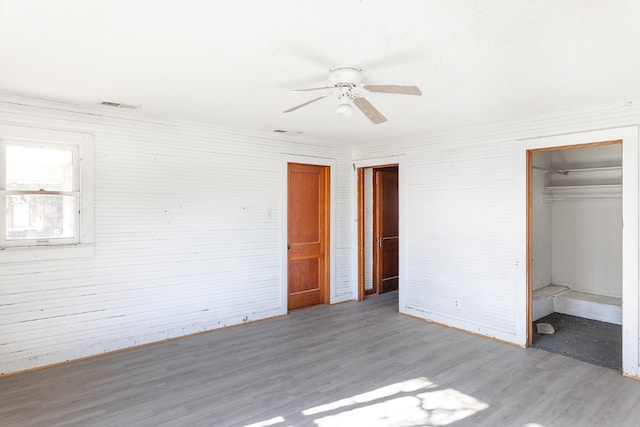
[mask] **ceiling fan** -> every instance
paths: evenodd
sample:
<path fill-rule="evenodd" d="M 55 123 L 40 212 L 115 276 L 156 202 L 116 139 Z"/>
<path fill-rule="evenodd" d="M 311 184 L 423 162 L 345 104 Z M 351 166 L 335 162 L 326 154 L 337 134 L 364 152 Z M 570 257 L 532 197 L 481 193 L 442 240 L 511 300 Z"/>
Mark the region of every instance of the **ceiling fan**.
<path fill-rule="evenodd" d="M 342 116 L 351 116 L 353 113 L 352 103 L 374 124 L 379 124 L 387 121 L 386 117 L 371 104 L 363 95 L 370 92 L 409 95 L 423 95 L 417 86 L 387 85 L 379 85 L 359 84 L 362 80 L 361 69 L 353 66 L 340 66 L 331 69 L 329 73 L 329 80 L 333 86 L 318 87 L 301 89 L 294 90 L 304 92 L 311 91 L 330 90 L 329 92 L 304 103 L 283 111 L 283 113 L 287 113 L 297 110 L 310 104 L 333 95 L 337 95 L 339 103 L 335 113 Z"/>

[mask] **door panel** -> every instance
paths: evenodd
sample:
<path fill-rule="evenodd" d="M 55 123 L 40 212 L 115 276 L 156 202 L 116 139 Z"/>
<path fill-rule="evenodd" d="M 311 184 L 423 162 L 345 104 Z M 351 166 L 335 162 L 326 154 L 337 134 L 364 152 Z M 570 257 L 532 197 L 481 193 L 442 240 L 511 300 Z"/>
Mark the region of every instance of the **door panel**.
<path fill-rule="evenodd" d="M 327 302 L 328 278 L 328 199 L 328 167 L 322 166 L 290 163 L 288 167 L 288 310 Z"/>
<path fill-rule="evenodd" d="M 383 293 L 398 289 L 399 275 L 399 241 L 398 178 L 397 167 L 375 170 L 374 217 L 375 224 L 374 229 L 375 236 L 374 245 L 375 282 L 378 293 Z"/>

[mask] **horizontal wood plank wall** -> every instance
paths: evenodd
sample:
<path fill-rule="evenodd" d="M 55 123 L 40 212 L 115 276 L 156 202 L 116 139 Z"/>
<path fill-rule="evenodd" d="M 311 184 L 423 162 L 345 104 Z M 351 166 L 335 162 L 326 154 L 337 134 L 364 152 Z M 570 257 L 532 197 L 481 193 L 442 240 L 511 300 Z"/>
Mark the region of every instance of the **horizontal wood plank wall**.
<path fill-rule="evenodd" d="M 400 310 L 410 314 L 502 340 L 516 343 L 516 324 L 519 315 L 518 294 L 525 285 L 516 280 L 518 264 L 527 260 L 517 258 L 516 244 L 525 224 L 525 218 L 515 218 L 515 212 L 520 194 L 516 194 L 516 146 L 521 139 L 635 125 L 640 124 L 640 101 L 636 100 L 520 120 L 475 126 L 426 135 L 371 142 L 354 147 L 354 160 L 402 155 L 406 157 L 406 267 L 406 305 Z"/>
<path fill-rule="evenodd" d="M 337 162 L 336 243 L 336 281 L 332 289 L 331 302 L 353 299 L 349 259 L 351 227 L 350 214 L 351 147 L 345 144 L 319 142 L 296 137 L 215 128 L 198 124 L 152 120 L 131 112 L 91 109 L 4 96 L 0 100 L 0 123 L 92 133 L 95 139 L 95 257 L 87 258 L 0 264 L 0 374 L 20 371 L 178 336 L 278 315 L 286 312 L 280 307 L 281 265 L 281 159 L 282 153 L 335 158 Z"/>

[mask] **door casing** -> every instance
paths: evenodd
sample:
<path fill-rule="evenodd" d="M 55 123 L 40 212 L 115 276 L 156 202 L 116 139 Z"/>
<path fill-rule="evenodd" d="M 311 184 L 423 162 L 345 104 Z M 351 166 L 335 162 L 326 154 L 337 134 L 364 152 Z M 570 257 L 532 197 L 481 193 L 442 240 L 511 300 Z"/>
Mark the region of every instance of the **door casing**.
<path fill-rule="evenodd" d="M 287 241 L 288 257 L 288 310 L 329 302 L 328 278 L 330 253 L 329 245 L 329 166 L 295 163 L 288 163 L 288 237 Z M 303 288 L 294 292 L 293 286 Z M 298 214 L 293 216 L 294 211 Z"/>
<path fill-rule="evenodd" d="M 280 314 L 286 314 L 288 310 L 288 258 L 287 254 L 288 220 L 287 212 L 288 208 L 288 163 L 312 164 L 329 167 L 329 206 L 328 210 L 329 220 L 329 240 L 328 245 L 329 255 L 328 260 L 329 264 L 328 273 L 328 303 L 334 303 L 349 299 L 336 297 L 335 281 L 336 273 L 336 196 L 336 175 L 337 163 L 336 159 L 318 157 L 287 154 L 281 154 L 281 200 L 280 207 L 282 213 L 280 222 L 281 226 L 280 241 L 280 306 L 279 310 Z"/>
<path fill-rule="evenodd" d="M 398 204 L 397 193 L 398 187 L 397 174 L 397 165 L 392 167 L 373 168 L 374 210 L 373 219 L 374 237 L 373 241 L 374 253 L 373 259 L 374 269 L 373 280 L 377 293 L 382 293 L 397 289 L 398 285 L 398 216 Z M 395 179 L 395 185 L 389 186 L 389 178 L 393 183 Z M 388 195 L 392 196 L 390 201 Z"/>
<path fill-rule="evenodd" d="M 534 150 L 578 147 L 587 143 L 621 140 L 623 148 L 622 211 L 623 219 L 622 242 L 622 332 L 623 336 L 622 367 L 623 375 L 640 378 L 640 347 L 637 342 L 640 335 L 639 314 L 639 255 L 640 239 L 638 215 L 639 209 L 639 181 L 640 169 L 638 139 L 639 126 L 626 126 L 591 131 L 532 138 L 515 141 L 516 171 L 516 190 L 518 194 L 515 213 L 515 217 L 521 221 L 517 229 L 515 254 L 516 280 L 520 285 L 516 287 L 515 302 L 515 335 L 509 341 L 525 347 L 529 344 L 531 311 L 529 306 L 531 285 L 529 277 L 530 266 L 528 256 L 531 252 L 528 248 L 530 242 L 528 205 L 529 191 L 528 183 L 531 182 L 529 152 Z"/>
<path fill-rule="evenodd" d="M 353 274 L 352 287 L 356 300 L 363 300 L 365 295 L 364 284 L 364 261 L 362 255 L 364 240 L 363 236 L 364 228 L 364 222 L 362 217 L 364 196 L 361 185 L 365 168 L 377 168 L 387 166 L 397 166 L 398 170 L 398 234 L 399 238 L 398 261 L 399 278 L 398 283 L 398 310 L 402 313 L 411 314 L 411 310 L 406 306 L 406 246 L 405 231 L 406 227 L 405 210 L 406 179 L 404 171 L 405 165 L 405 155 L 396 155 L 394 156 L 353 161 L 354 176 L 353 181 L 353 193 L 355 199 L 353 205 L 353 215 L 356 221 L 357 231 L 353 236 L 352 270 Z"/>

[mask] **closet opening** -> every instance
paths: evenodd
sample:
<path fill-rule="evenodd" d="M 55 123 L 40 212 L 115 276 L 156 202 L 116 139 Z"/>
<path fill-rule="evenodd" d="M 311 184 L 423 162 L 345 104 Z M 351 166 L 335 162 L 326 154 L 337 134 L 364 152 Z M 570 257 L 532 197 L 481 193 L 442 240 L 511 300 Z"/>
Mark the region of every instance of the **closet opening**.
<path fill-rule="evenodd" d="M 398 165 L 386 165 L 373 167 L 358 168 L 358 265 L 359 269 L 358 280 L 358 299 L 363 300 L 368 297 L 398 290 L 399 282 L 399 203 L 398 180 Z"/>
<path fill-rule="evenodd" d="M 529 315 L 527 338 L 529 346 L 570 356 L 580 360 L 618 370 L 622 370 L 622 140 L 527 151 L 527 175 L 528 293 Z"/>

